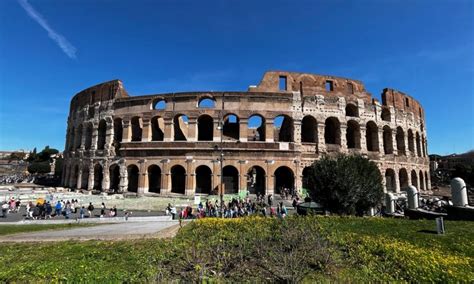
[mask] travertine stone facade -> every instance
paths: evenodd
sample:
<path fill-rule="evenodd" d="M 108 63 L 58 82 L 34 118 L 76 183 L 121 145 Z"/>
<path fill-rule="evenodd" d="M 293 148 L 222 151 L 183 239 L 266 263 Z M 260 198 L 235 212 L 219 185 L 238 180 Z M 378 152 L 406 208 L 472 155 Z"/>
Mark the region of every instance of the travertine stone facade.
<path fill-rule="evenodd" d="M 249 87 L 248 92 L 194 92 L 161 94 L 130 97 L 119 80 L 110 81 L 84 90 L 72 98 L 66 138 L 64 170 L 62 180 L 65 186 L 90 190 L 157 195 L 186 195 L 215 193 L 221 181 L 221 151 L 223 155 L 222 168 L 224 189 L 228 194 L 247 190 L 253 193 L 278 193 L 283 188 L 305 188 L 308 167 L 323 155 L 334 155 L 338 153 L 356 153 L 367 157 L 377 163 L 383 176 L 386 191 L 398 192 L 411 184 L 422 190 L 430 189 L 429 166 L 424 112 L 420 104 L 410 96 L 394 89 L 383 89 L 382 103 L 371 97 L 360 81 L 338 77 L 275 71 L 266 73 L 259 85 Z"/>

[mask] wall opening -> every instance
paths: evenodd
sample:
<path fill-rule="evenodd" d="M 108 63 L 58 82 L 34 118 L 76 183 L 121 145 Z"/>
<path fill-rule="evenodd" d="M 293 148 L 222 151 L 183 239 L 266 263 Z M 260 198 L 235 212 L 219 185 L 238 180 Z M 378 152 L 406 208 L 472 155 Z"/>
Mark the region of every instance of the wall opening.
<path fill-rule="evenodd" d="M 408 147 L 410 152 L 415 154 L 414 151 L 414 137 L 413 133 L 411 129 L 409 129 L 408 132 Z"/>
<path fill-rule="evenodd" d="M 399 171 L 399 179 L 400 189 L 404 191 L 406 190 L 409 184 L 408 183 L 408 174 L 405 168 L 401 168 Z"/>
<path fill-rule="evenodd" d="M 233 166 L 225 166 L 223 169 L 223 182 L 226 195 L 227 194 L 233 194 L 238 193 L 239 185 L 239 174 L 237 169 Z"/>
<path fill-rule="evenodd" d="M 152 140 L 153 141 L 163 141 L 164 139 L 164 120 L 162 117 L 156 116 L 151 119 Z"/>
<path fill-rule="evenodd" d="M 180 114 L 175 116 L 173 121 L 174 135 L 174 141 L 186 141 L 188 136 L 188 124 L 189 118 L 185 115 Z"/>
<path fill-rule="evenodd" d="M 412 170 L 411 173 L 411 185 L 417 188 L 418 189 L 419 189 L 418 184 L 418 180 L 417 175 L 415 170 Z"/>
<path fill-rule="evenodd" d="M 346 134 L 347 148 L 350 149 L 359 149 L 361 148 L 360 143 L 361 136 L 359 123 L 353 120 L 349 120 L 347 124 Z"/>
<path fill-rule="evenodd" d="M 347 89 L 349 94 L 353 94 L 354 92 L 354 85 L 351 83 L 347 83 Z"/>
<path fill-rule="evenodd" d="M 276 194 L 281 194 L 282 190 L 284 189 L 288 189 L 291 193 L 291 191 L 294 187 L 294 176 L 293 171 L 289 168 L 285 166 L 281 166 L 274 172 L 275 182 L 275 189 L 274 189 Z"/>
<path fill-rule="evenodd" d="M 275 138 L 274 136 L 276 142 L 293 142 L 293 119 L 290 117 L 286 115 L 280 115 L 274 118 L 274 126 L 275 130 L 274 132 Z"/>
<path fill-rule="evenodd" d="M 312 116 L 308 115 L 303 118 L 302 122 L 301 131 L 301 142 L 308 143 L 317 143 L 318 141 L 318 135 L 317 122 L 315 118 Z"/>
<path fill-rule="evenodd" d="M 238 140 L 239 140 L 240 134 L 240 130 L 239 119 L 236 115 L 232 114 L 229 114 L 224 117 L 223 122 L 224 120 L 223 129 L 223 139 Z"/>
<path fill-rule="evenodd" d="M 387 192 L 396 192 L 396 188 L 395 173 L 393 169 L 387 169 L 385 173 L 386 188 Z"/>
<path fill-rule="evenodd" d="M 416 132 L 416 142 L 417 152 L 417 156 L 420 157 L 422 156 L 421 149 L 420 136 L 418 132 Z"/>
<path fill-rule="evenodd" d="M 284 91 L 288 90 L 287 89 L 287 77 L 285 76 L 279 76 L 279 90 Z"/>
<path fill-rule="evenodd" d="M 110 166 L 109 170 L 110 182 L 110 191 L 114 193 L 116 193 L 120 191 L 120 166 L 116 164 Z"/>
<path fill-rule="evenodd" d="M 405 98 L 405 103 L 406 107 L 409 107 L 409 99 L 407 98 Z"/>
<path fill-rule="evenodd" d="M 89 171 L 89 170 L 88 166 L 84 166 L 82 172 L 81 189 L 85 189 L 86 190 L 88 189 Z"/>
<path fill-rule="evenodd" d="M 248 141 L 265 141 L 265 119 L 260 115 L 256 114 L 249 117 L 248 122 Z"/>
<path fill-rule="evenodd" d="M 385 108 L 383 108 L 381 114 L 381 118 L 383 121 L 387 121 L 389 122 L 391 121 L 391 117 L 390 110 Z"/>
<path fill-rule="evenodd" d="M 128 181 L 128 186 L 127 188 L 128 192 L 133 192 L 137 193 L 138 191 L 139 170 L 136 165 L 130 165 L 127 167 Z"/>
<path fill-rule="evenodd" d="M 131 141 L 141 141 L 142 139 L 142 119 L 139 117 L 134 117 L 131 119 L 132 133 Z"/>
<path fill-rule="evenodd" d="M 378 131 L 378 127 L 377 126 L 373 121 L 369 121 L 366 125 L 366 137 L 367 151 L 379 151 Z"/>
<path fill-rule="evenodd" d="M 302 187 L 307 190 L 309 190 L 309 188 L 311 176 L 313 174 L 311 165 L 310 167 L 305 167 L 302 172 Z"/>
<path fill-rule="evenodd" d="M 93 127 L 91 123 L 87 123 L 85 127 L 85 148 L 86 150 L 90 150 L 91 149 L 92 141 L 92 137 Z"/>
<path fill-rule="evenodd" d="M 100 164 L 96 164 L 94 167 L 94 185 L 93 187 L 95 190 L 102 191 L 103 172 L 103 169 L 101 165 Z"/>
<path fill-rule="evenodd" d="M 250 194 L 265 194 L 266 188 L 266 177 L 265 172 L 263 168 L 259 166 L 254 166 L 249 169 L 249 170 L 247 174 L 247 188 Z"/>
<path fill-rule="evenodd" d="M 384 126 L 383 129 L 383 137 L 384 153 L 387 154 L 393 154 L 393 144 L 392 131 L 389 126 Z"/>
<path fill-rule="evenodd" d="M 405 135 L 403 130 L 401 127 L 397 127 L 397 132 L 396 136 L 397 146 L 398 155 L 406 155 L 405 148 Z"/>
<path fill-rule="evenodd" d="M 161 169 L 156 165 L 150 165 L 147 170 L 148 174 L 148 178 L 149 192 L 158 193 L 160 193 L 161 187 Z"/>
<path fill-rule="evenodd" d="M 186 180 L 186 171 L 183 166 L 178 165 L 176 165 L 171 168 L 171 178 L 172 182 L 171 191 L 173 193 L 185 194 Z"/>
<path fill-rule="evenodd" d="M 325 83 L 325 90 L 328 92 L 330 92 L 334 90 L 333 82 L 328 80 Z"/>
<path fill-rule="evenodd" d="M 162 99 L 159 99 L 155 101 L 153 105 L 153 109 L 156 110 L 165 110 L 166 108 L 166 101 Z"/>
<path fill-rule="evenodd" d="M 213 140 L 214 132 L 213 134 L 214 126 L 214 122 L 212 117 L 208 115 L 201 115 L 198 119 L 197 123 L 198 125 L 198 141 L 213 141 Z"/>
<path fill-rule="evenodd" d="M 326 119 L 325 124 L 325 134 L 324 132 L 325 139 L 325 143 L 328 144 L 332 144 L 341 145 L 341 136 L 340 123 L 338 119 L 334 117 L 330 117 Z"/>
<path fill-rule="evenodd" d="M 101 120 L 100 121 L 98 127 L 98 136 L 97 149 L 100 150 L 104 150 L 106 142 L 106 138 L 107 124 L 105 120 L 103 119 Z"/>
<path fill-rule="evenodd" d="M 198 103 L 198 108 L 215 108 L 216 102 L 215 100 L 208 97 L 204 97 L 206 98 L 201 98 Z"/>
<path fill-rule="evenodd" d="M 345 110 L 345 112 L 346 116 L 353 117 L 359 117 L 358 110 L 357 106 L 353 104 L 347 104 Z"/>
<path fill-rule="evenodd" d="M 82 125 L 79 125 L 77 129 L 77 133 L 75 137 L 75 140 L 74 145 L 75 145 L 74 149 L 79 149 L 81 146 L 82 135 L 83 129 Z"/>
<path fill-rule="evenodd" d="M 120 142 L 122 141 L 123 131 L 123 126 L 122 119 L 120 118 L 115 118 L 114 121 L 114 141 L 116 142 Z"/>
<path fill-rule="evenodd" d="M 208 166 L 202 165 L 198 167 L 197 167 L 195 172 L 196 176 L 196 187 L 195 192 L 197 193 L 206 194 L 210 194 L 212 189 L 212 172 L 211 170 Z"/>

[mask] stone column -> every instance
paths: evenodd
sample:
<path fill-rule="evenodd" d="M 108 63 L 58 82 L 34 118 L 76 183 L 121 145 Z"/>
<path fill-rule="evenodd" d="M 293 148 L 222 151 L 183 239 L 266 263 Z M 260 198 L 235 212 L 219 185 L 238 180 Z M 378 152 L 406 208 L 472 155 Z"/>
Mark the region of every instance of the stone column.
<path fill-rule="evenodd" d="M 360 148 L 361 154 L 367 154 L 367 146 L 366 133 L 366 129 L 365 125 L 360 125 L 360 144 L 361 150 Z"/>
<path fill-rule="evenodd" d="M 318 120 L 317 124 L 318 134 L 318 152 L 320 153 L 324 153 L 326 152 L 325 135 L 325 123 L 323 122 L 319 122 Z"/>
<path fill-rule="evenodd" d="M 213 160 L 212 178 L 212 190 L 214 190 L 220 186 L 220 162 L 217 160 Z"/>
<path fill-rule="evenodd" d="M 383 128 L 378 128 L 378 141 L 379 153 L 384 154 L 384 145 L 383 132 Z"/>
<path fill-rule="evenodd" d="M 398 148 L 396 136 L 397 134 L 397 129 L 395 128 L 396 129 L 392 129 L 392 145 L 393 153 L 396 157 L 398 154 Z"/>
<path fill-rule="evenodd" d="M 407 172 L 407 180 L 408 186 L 412 185 L 411 174 L 411 173 L 408 169 Z M 419 187 L 419 184 L 418 185 Z"/>
<path fill-rule="evenodd" d="M 79 128 L 76 128 L 75 131 L 74 139 L 73 144 L 74 145 L 73 150 L 79 149 L 81 146 L 81 142 L 83 135 L 82 136 L 83 130 L 80 132 L 79 132 Z M 78 139 L 79 133 L 81 136 Z"/>
<path fill-rule="evenodd" d="M 170 142 L 174 140 L 173 131 L 173 118 L 164 118 L 164 142 Z"/>
<path fill-rule="evenodd" d="M 113 122 L 111 123 L 107 123 L 106 129 L 106 133 L 104 149 L 105 150 L 107 151 L 113 148 L 113 143 L 114 131 Z"/>
<path fill-rule="evenodd" d="M 92 161 L 89 166 L 88 186 L 88 188 L 86 189 L 90 191 L 94 189 L 95 175 L 94 165 Z"/>
<path fill-rule="evenodd" d="M 296 143 L 301 144 L 301 123 L 302 125 L 301 119 L 294 119 L 293 122 L 294 129 L 293 130 L 293 141 Z"/>
<path fill-rule="evenodd" d="M 188 120 L 188 130 L 187 141 L 188 141 L 192 142 L 197 141 L 197 118 L 195 117 L 189 117 Z"/>
<path fill-rule="evenodd" d="M 394 189 L 396 193 L 400 192 L 400 187 L 399 172 L 394 170 L 394 180 L 395 178 L 394 183 L 395 183 L 394 187 L 395 187 Z"/>
<path fill-rule="evenodd" d="M 168 166 L 169 160 L 165 160 L 167 159 L 161 161 L 162 166 L 161 177 L 161 185 L 160 194 L 164 195 L 168 194 L 171 190 L 169 187 L 169 180 L 168 182 L 169 177 Z"/>
<path fill-rule="evenodd" d="M 185 195 L 190 196 L 194 196 L 195 192 L 195 176 L 194 161 L 192 157 L 188 157 L 190 158 L 186 158 L 186 182 Z"/>
<path fill-rule="evenodd" d="M 241 118 L 239 122 L 239 131 L 240 139 L 238 139 L 242 142 L 247 142 L 248 140 L 248 119 L 246 118 Z"/>
<path fill-rule="evenodd" d="M 408 132 L 405 132 L 404 135 L 405 152 L 405 153 L 407 157 L 410 157 L 412 154 L 409 148 L 409 145 Z"/>
<path fill-rule="evenodd" d="M 244 165 L 248 162 L 245 160 L 239 160 L 239 193 L 245 190 L 249 190 L 247 188 L 247 173 L 243 171 L 243 165 Z"/>
<path fill-rule="evenodd" d="M 214 120 L 214 124 L 213 139 L 214 142 L 220 142 L 221 140 L 222 130 L 218 128 L 221 127 L 223 127 L 223 125 L 219 125 L 219 119 L 215 119 L 217 120 Z"/>
<path fill-rule="evenodd" d="M 81 138 L 81 143 L 80 148 L 81 150 L 85 150 L 85 147 L 87 135 L 86 135 L 88 127 L 83 127 L 83 134 Z"/>
<path fill-rule="evenodd" d="M 129 120 L 125 120 L 125 119 L 122 121 L 123 125 L 122 142 L 130 142 L 131 140 L 131 121 Z"/>
<path fill-rule="evenodd" d="M 142 133 L 142 137 L 141 141 L 146 142 L 150 142 L 152 139 L 152 134 L 151 123 L 150 119 L 146 119 L 144 118 L 142 119 L 143 123 Z"/>
<path fill-rule="evenodd" d="M 128 190 L 128 172 L 125 163 L 120 163 L 120 175 L 119 190 L 122 192 L 127 192 Z"/>
<path fill-rule="evenodd" d="M 347 130 L 347 124 L 345 123 L 340 123 L 340 143 L 341 143 L 340 147 L 340 151 L 343 153 L 347 153 L 348 149 L 347 144 L 347 136 L 346 138 Z"/>
<path fill-rule="evenodd" d="M 77 179 L 76 184 L 76 189 L 80 189 L 82 186 L 82 172 L 83 168 L 81 164 L 78 169 Z"/>
<path fill-rule="evenodd" d="M 98 145 L 98 123 L 93 123 L 92 130 L 92 137 L 91 150 L 96 150 Z"/>
<path fill-rule="evenodd" d="M 425 185 L 426 190 L 431 190 L 431 177 L 429 172 L 428 170 L 427 183 Z"/>
<path fill-rule="evenodd" d="M 104 192 L 108 192 L 110 189 L 110 179 L 109 168 L 109 164 L 107 160 L 105 160 L 103 166 L 103 172 L 102 187 L 102 191 Z M 106 142 L 106 146 L 107 148 L 107 144 Z"/>
<path fill-rule="evenodd" d="M 274 142 L 274 123 L 273 119 L 266 119 L 265 122 L 265 142 Z"/>

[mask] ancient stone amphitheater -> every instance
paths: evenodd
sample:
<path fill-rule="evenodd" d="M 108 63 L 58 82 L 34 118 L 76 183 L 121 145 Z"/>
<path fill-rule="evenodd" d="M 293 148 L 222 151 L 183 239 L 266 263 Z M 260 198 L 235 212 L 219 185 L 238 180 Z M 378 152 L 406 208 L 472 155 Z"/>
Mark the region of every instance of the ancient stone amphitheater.
<path fill-rule="evenodd" d="M 215 194 L 220 187 L 227 193 L 278 193 L 284 188 L 301 190 L 306 184 L 309 165 L 324 155 L 334 155 L 338 153 L 356 153 L 367 157 L 377 164 L 384 179 L 386 192 L 399 192 L 411 184 L 422 190 L 430 188 L 429 166 L 424 112 L 420 104 L 410 96 L 393 89 L 383 89 L 381 103 L 366 91 L 362 82 L 339 77 L 276 71 L 266 73 L 258 86 L 249 86 L 248 92 L 191 92 L 158 94 L 143 96 L 129 96 L 120 80 L 103 83 L 84 90 L 75 95 L 71 101 L 66 138 L 64 169 L 62 179 L 64 186 L 81 189 L 153 195 L 178 195 Z"/>

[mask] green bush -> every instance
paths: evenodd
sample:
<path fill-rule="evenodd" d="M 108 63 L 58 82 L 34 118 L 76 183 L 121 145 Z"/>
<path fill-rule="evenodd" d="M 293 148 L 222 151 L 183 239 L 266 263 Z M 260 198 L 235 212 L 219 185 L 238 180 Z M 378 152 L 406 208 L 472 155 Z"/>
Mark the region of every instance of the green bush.
<path fill-rule="evenodd" d="M 31 173 L 50 173 L 51 171 L 51 167 L 49 161 L 45 161 L 43 162 L 32 162 L 28 167 L 28 172 Z"/>

